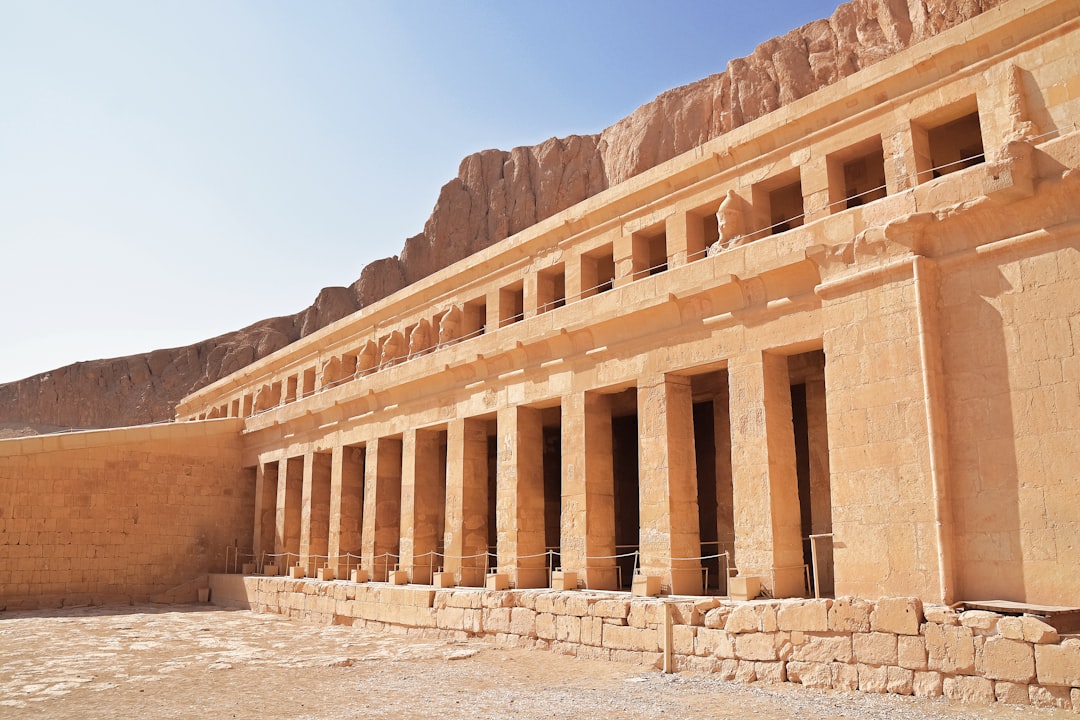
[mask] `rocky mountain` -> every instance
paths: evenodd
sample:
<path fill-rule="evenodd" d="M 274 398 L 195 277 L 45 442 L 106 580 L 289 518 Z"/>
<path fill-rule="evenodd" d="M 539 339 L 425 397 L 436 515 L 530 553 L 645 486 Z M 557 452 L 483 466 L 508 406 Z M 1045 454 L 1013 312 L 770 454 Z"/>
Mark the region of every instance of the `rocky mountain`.
<path fill-rule="evenodd" d="M 721 134 L 761 116 L 991 8 L 1005 0 L 853 0 L 838 7 L 830 18 L 816 21 L 761 44 L 749 56 L 728 61 L 725 71 L 664 93 L 598 134 L 550 139 L 536 146 L 478 152 L 463 159 L 456 177 L 445 184 L 421 233 L 406 240 L 401 255 L 372 262 L 351 286 L 323 289 L 310 307 L 292 316 L 273 318 L 190 346 L 113 359 L 79 363 L 0 386 L 0 435 L 52 430 L 58 427 L 110 427 L 170 419 L 178 399 L 433 272 Z"/>

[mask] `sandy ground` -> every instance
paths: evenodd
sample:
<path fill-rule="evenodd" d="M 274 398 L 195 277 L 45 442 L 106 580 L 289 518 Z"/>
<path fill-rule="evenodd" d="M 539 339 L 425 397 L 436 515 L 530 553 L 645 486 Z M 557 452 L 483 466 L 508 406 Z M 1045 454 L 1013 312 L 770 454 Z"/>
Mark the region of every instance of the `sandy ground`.
<path fill-rule="evenodd" d="M 1068 712 L 1008 707 L 974 708 L 933 700 L 807 690 L 797 686 L 743 686 L 689 673 L 669 675 L 635 666 L 580 660 L 541 651 L 506 649 L 479 642 L 430 641 L 339 626 L 320 626 L 244 611 L 227 611 L 205 606 L 139 606 L 0 613 L 0 718 L 242 718 L 246 719 L 429 718 L 451 719 L 516 718 L 795 718 L 814 720 L 841 718 L 889 719 L 926 718 L 1037 720 L 1078 717 Z"/>

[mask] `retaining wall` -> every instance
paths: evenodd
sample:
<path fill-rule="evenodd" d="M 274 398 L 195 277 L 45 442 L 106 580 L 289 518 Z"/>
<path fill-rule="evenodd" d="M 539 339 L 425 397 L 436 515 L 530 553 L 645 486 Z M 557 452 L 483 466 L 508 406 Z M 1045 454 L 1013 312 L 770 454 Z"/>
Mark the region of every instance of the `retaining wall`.
<path fill-rule="evenodd" d="M 499 591 L 460 588 L 441 590 L 428 587 L 212 575 L 212 601 L 315 622 L 356 625 L 375 629 L 458 638 L 482 638 L 509 646 L 543 649 L 583 657 L 652 665 L 662 664 L 667 607 L 671 613 L 674 669 L 713 672 L 736 682 L 797 682 L 809 687 L 934 697 L 942 695 L 963 702 L 989 704 L 994 702 L 1074 709 L 1080 714 L 1080 637 L 1063 637 L 1052 627 L 1033 617 L 1011 617 L 983 611 L 955 612 L 943 606 L 925 606 L 916 598 L 791 600 L 767 600 L 738 603 L 710 598 L 671 600 L 632 598 L 624 593 L 560 592 L 543 590 Z"/>

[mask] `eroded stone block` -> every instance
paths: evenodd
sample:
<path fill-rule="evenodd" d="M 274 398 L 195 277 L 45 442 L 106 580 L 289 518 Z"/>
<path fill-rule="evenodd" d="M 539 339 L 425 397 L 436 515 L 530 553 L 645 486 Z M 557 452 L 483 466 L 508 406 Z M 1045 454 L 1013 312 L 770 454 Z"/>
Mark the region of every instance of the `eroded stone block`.
<path fill-rule="evenodd" d="M 1032 646 L 1026 642 L 997 637 L 991 637 L 986 640 L 977 658 L 976 669 L 979 673 L 990 679 L 1026 684 L 1035 677 L 1035 662 Z"/>
<path fill-rule="evenodd" d="M 1059 645 L 1035 645 L 1034 650 L 1038 683 L 1044 685 L 1080 687 L 1080 640 L 1069 639 L 1064 641 Z"/>
<path fill-rule="evenodd" d="M 829 610 L 829 630 L 836 632 L 870 632 L 870 619 L 871 605 L 867 601 L 856 598 L 846 597 L 836 599 Z"/>
<path fill-rule="evenodd" d="M 970 628 L 959 626 L 945 626 L 927 622 L 925 629 L 925 635 L 928 654 L 928 664 L 931 669 L 949 674 L 960 673 L 970 673 L 974 671 L 974 645 L 972 632 Z"/>
<path fill-rule="evenodd" d="M 971 704 L 989 705 L 995 701 L 993 686 L 990 680 L 981 677 L 967 676 L 959 676 L 955 677 L 946 677 L 942 683 L 942 693 L 951 700 Z"/>
<path fill-rule="evenodd" d="M 875 605 L 870 618 L 872 631 L 891 633 L 898 635 L 918 635 L 920 626 L 923 621 L 922 602 L 917 598 L 910 597 L 906 598 L 883 598 L 878 600 Z"/>

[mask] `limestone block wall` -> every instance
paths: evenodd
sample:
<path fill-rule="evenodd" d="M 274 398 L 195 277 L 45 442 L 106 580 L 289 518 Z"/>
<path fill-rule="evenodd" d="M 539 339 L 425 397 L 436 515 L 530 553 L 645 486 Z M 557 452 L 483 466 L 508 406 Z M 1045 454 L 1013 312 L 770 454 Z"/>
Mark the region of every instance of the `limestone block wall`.
<path fill-rule="evenodd" d="M 241 470 L 239 421 L 227 420 L 98 431 L 0 441 L 0 610 L 91 603 L 146 601 L 208 573 L 225 571 L 225 547 L 250 542 L 254 509 L 254 475 Z M 193 585 L 181 593 L 167 598 L 195 600 Z"/>
<path fill-rule="evenodd" d="M 1080 504 L 1076 500 L 1076 449 L 1080 436 L 1080 226 L 1046 232 L 1047 240 L 1022 254 L 1005 247 L 997 257 L 974 262 L 942 275 L 943 333 L 949 419 L 950 471 L 955 512 L 956 557 L 961 593 L 968 598 L 999 597 L 1049 603 L 1075 598 L 1075 569 L 1080 563 Z M 1061 192 L 1076 196 L 1080 183 L 1062 183 Z"/>
<path fill-rule="evenodd" d="M 1080 636 L 1061 637 L 1054 628 L 1033 617 L 1011 617 L 983 611 L 956 612 L 942 605 L 923 605 L 917 598 L 780 600 L 733 603 L 714 598 L 665 601 L 594 592 L 495 591 L 294 580 L 277 577 L 244 577 L 212 576 L 212 601 L 316 622 L 357 625 L 391 631 L 488 640 L 511 646 L 544 649 L 576 656 L 660 666 L 665 644 L 665 613 L 671 614 L 674 669 L 713 672 L 730 681 L 797 682 L 809 687 L 930 697 L 943 696 L 959 701 L 984 704 L 996 702 L 1080 710 Z"/>

